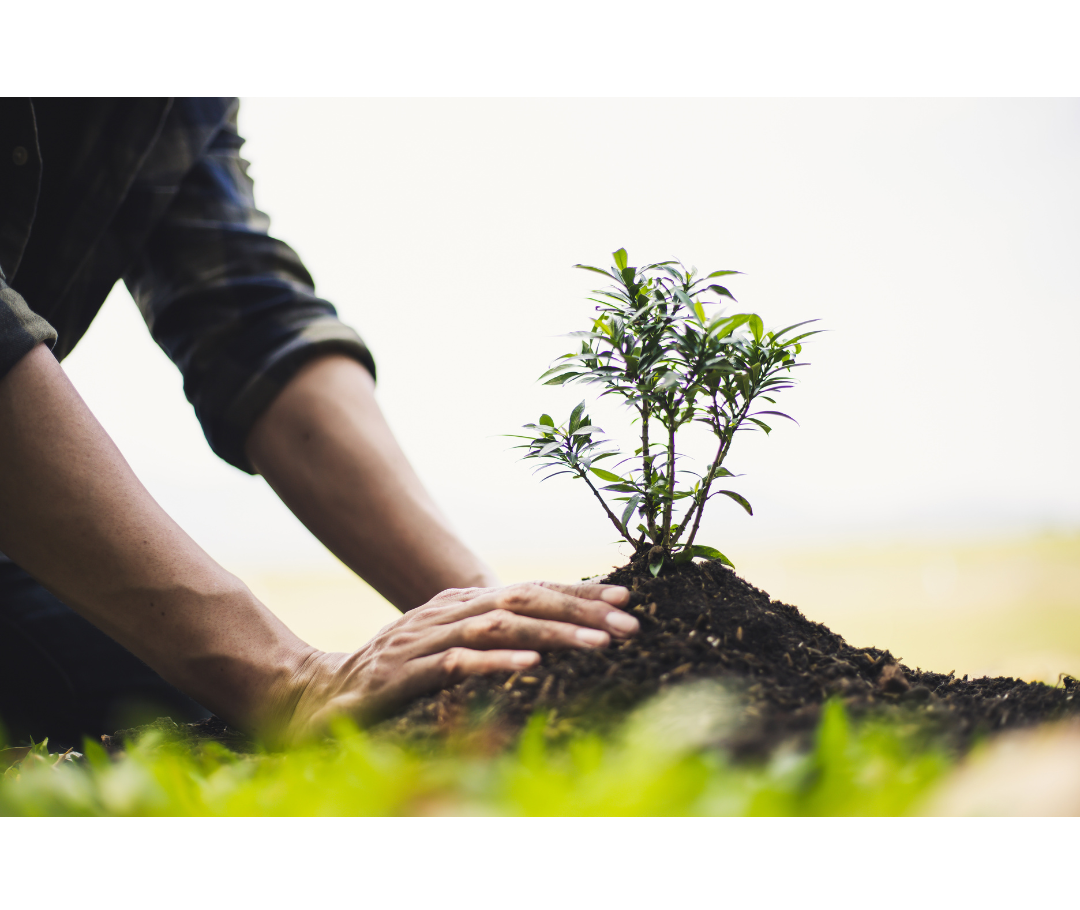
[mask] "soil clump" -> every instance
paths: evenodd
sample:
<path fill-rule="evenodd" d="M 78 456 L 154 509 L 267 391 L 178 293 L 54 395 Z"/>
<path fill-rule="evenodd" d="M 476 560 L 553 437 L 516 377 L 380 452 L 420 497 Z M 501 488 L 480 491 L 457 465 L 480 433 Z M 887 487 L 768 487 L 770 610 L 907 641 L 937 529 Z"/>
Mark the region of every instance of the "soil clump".
<path fill-rule="evenodd" d="M 744 715 L 721 745 L 740 758 L 763 757 L 783 741 L 805 744 L 816 725 L 824 702 L 838 697 L 855 718 L 882 714 L 902 719 L 916 730 L 961 753 L 983 734 L 1059 718 L 1079 711 L 1077 680 L 1065 676 L 1061 688 L 1007 678 L 968 679 L 906 667 L 887 650 L 854 647 L 822 624 L 808 620 L 795 607 L 774 600 L 716 561 L 667 566 L 654 579 L 643 555 L 603 579 L 631 589 L 630 611 L 641 621 L 640 634 L 604 649 L 545 653 L 539 665 L 519 673 L 470 678 L 453 687 L 414 701 L 402 714 L 379 725 L 382 732 L 411 741 L 480 738 L 479 746 L 494 750 L 511 743 L 533 712 L 546 710 L 549 736 L 557 737 L 587 725 L 603 729 L 622 718 L 627 710 L 667 687 L 696 679 L 719 679 L 737 695 Z"/>

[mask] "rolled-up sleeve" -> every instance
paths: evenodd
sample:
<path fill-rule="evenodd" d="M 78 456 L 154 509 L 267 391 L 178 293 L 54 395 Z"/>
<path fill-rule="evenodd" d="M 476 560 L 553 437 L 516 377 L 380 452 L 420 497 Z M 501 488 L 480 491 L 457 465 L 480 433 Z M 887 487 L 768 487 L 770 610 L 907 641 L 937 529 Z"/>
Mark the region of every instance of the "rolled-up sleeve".
<path fill-rule="evenodd" d="M 57 333 L 45 319 L 31 310 L 20 295 L 5 282 L 0 272 L 0 380 L 27 354 L 39 344 L 46 343 L 52 346 L 57 338 Z"/>
<path fill-rule="evenodd" d="M 246 162 L 239 155 L 241 144 L 234 117 L 221 129 L 179 187 L 179 191 L 124 278 L 157 342 L 182 371 L 185 389 L 212 449 L 223 459 L 249 473 L 254 473 L 243 449 L 252 424 L 304 364 L 323 353 L 337 352 L 352 356 L 375 376 L 374 360 L 359 335 L 339 320 L 332 304 L 316 296 L 311 277 L 292 248 L 268 235 L 269 219 L 256 209 Z"/>

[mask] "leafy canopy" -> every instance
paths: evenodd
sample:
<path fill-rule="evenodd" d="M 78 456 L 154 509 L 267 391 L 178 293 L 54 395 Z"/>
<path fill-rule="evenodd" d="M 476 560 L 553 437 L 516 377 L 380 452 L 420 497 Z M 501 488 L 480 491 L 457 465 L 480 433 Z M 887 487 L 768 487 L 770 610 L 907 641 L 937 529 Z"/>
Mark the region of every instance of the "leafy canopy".
<path fill-rule="evenodd" d="M 581 347 L 562 356 L 539 378 L 546 384 L 588 383 L 602 387 L 600 397 L 614 395 L 635 413 L 641 444 L 628 455 L 591 423 L 583 400 L 560 426 L 546 413 L 525 428 L 524 458 L 538 460 L 546 478 L 566 473 L 585 482 L 621 536 L 639 551 L 650 548 L 650 568 L 656 575 L 667 556 L 680 563 L 699 555 L 732 564 L 718 549 L 695 543 L 705 505 L 714 496 L 725 496 L 753 515 L 750 503 L 735 490 L 717 488 L 720 481 L 734 476 L 724 465 L 736 433 L 745 430 L 772 431 L 765 418 L 792 418 L 777 410 L 760 410 L 760 401 L 775 405 L 775 394 L 792 385 L 791 370 L 798 366 L 803 341 L 817 331 L 799 331 L 813 319 L 773 332 L 766 331 L 759 315 L 748 313 L 726 314 L 716 305 L 735 298 L 719 280 L 741 273 L 725 269 L 702 276 L 674 260 L 630 267 L 625 249 L 618 249 L 610 271 L 586 265 L 574 266 L 615 279 L 615 284 L 592 298 L 598 314 L 588 330 L 571 333 Z M 707 425 L 716 439 L 716 452 L 702 474 L 679 467 L 678 432 L 693 423 Z"/>

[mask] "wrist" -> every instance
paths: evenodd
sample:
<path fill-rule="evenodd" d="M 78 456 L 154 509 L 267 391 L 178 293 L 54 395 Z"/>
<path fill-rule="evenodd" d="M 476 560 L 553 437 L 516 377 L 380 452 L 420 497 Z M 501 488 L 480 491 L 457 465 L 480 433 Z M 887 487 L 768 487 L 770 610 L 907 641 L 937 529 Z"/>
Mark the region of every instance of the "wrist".
<path fill-rule="evenodd" d="M 275 746 L 290 745 L 327 732 L 329 721 L 336 715 L 350 712 L 341 703 L 343 682 L 351 676 L 346 665 L 354 655 L 335 652 L 330 653 L 311 648 L 307 652 L 295 654 L 288 670 L 268 694 L 264 712 L 256 729 L 263 740 Z"/>
<path fill-rule="evenodd" d="M 236 578 L 223 571 L 210 579 L 192 579 L 169 590 L 140 595 L 154 609 L 141 611 L 149 621 L 114 637 L 159 672 L 161 676 L 229 723 L 256 734 L 276 726 L 297 696 L 293 694 L 305 674 L 305 667 L 322 653 L 297 637 Z"/>

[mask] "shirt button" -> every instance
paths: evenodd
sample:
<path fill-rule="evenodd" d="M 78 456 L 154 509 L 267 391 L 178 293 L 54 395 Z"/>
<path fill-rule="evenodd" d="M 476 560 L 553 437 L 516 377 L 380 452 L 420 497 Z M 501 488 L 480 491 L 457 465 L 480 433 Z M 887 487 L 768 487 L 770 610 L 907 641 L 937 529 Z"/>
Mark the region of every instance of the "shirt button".
<path fill-rule="evenodd" d="M 21 146 L 16 146 L 12 152 L 12 161 L 17 166 L 23 166 L 27 161 L 29 156 L 25 147 Z"/>

